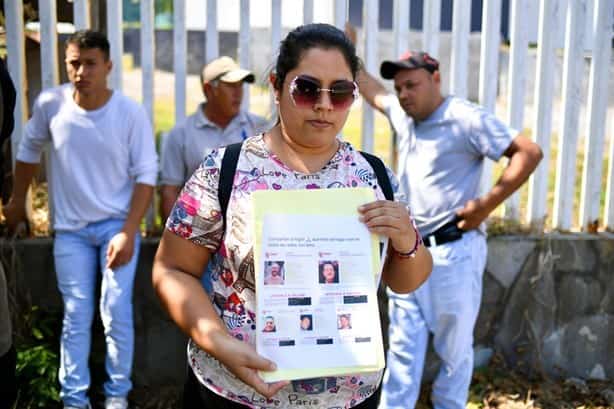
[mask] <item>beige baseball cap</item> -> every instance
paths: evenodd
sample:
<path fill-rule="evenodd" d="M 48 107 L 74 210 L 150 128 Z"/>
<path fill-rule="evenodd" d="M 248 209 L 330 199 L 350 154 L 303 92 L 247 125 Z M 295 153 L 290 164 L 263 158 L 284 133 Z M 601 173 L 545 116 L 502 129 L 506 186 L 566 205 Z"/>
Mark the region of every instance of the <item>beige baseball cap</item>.
<path fill-rule="evenodd" d="M 233 59 L 227 56 L 222 56 L 212 61 L 203 68 L 202 73 L 202 81 L 207 82 L 217 80 L 225 82 L 233 83 L 241 81 L 245 81 L 249 83 L 253 83 L 255 79 L 254 74 L 248 70 L 242 69 L 239 66 Z"/>

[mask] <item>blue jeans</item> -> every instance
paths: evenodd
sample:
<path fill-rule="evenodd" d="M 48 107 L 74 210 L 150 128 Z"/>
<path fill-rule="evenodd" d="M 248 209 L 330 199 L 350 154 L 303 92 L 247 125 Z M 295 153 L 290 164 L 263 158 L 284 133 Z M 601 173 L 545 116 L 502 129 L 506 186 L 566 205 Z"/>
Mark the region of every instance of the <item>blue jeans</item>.
<path fill-rule="evenodd" d="M 93 223 L 77 231 L 57 231 L 54 245 L 54 255 L 58 286 L 64 303 L 64 315 L 60 346 L 60 362 L 59 379 L 61 386 L 60 396 L 65 405 L 84 407 L 89 403 L 87 393 L 90 383 L 88 363 L 91 341 L 91 327 L 95 310 L 95 296 L 98 273 L 102 274 L 101 294 L 99 302 L 100 313 L 104 329 L 107 353 L 105 363 L 105 368 L 109 378 L 104 385 L 105 396 L 126 397 L 132 386 L 130 378 L 133 358 L 134 336 L 132 294 L 140 243 L 139 233 L 135 236 L 134 253 L 130 262 L 115 269 L 105 269 L 107 248 L 110 240 L 123 228 L 124 220 L 111 219 Z"/>
<path fill-rule="evenodd" d="M 388 366 L 383 380 L 382 409 L 409 409 L 414 408 L 419 395 L 429 333 L 433 334 L 434 349 L 443 362 L 434 382 L 431 398 L 435 409 L 465 409 L 468 397 L 468 392 L 473 370 L 473 332 L 480 306 L 482 287 L 482 278 L 485 266 L 487 249 L 485 236 L 476 231 L 470 231 L 457 241 L 429 248 L 434 262 L 432 274 L 421 287 L 409 294 L 396 294 L 389 291 L 389 315 L 390 319 L 389 336 Z"/>

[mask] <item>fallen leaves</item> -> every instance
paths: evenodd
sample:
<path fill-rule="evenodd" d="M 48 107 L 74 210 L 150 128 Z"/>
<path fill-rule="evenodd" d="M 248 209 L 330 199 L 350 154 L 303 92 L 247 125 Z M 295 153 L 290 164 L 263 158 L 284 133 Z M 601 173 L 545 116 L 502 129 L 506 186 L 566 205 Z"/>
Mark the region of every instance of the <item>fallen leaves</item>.
<path fill-rule="evenodd" d="M 557 380 L 544 377 L 530 377 L 516 370 L 509 368 L 499 355 L 495 355 L 488 367 L 475 370 L 473 377 L 466 409 L 614 409 L 614 381 L 597 381 L 574 378 Z M 430 401 L 431 386 L 425 385 L 422 389 L 420 400 L 415 408 L 422 409 L 432 408 Z"/>

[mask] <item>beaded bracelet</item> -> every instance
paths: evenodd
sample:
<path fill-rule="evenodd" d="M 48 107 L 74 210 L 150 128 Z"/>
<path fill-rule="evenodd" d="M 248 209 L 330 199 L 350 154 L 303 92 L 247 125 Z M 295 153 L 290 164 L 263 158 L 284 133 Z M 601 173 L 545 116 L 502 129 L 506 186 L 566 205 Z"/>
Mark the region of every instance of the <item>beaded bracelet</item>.
<path fill-rule="evenodd" d="M 422 238 L 417 228 L 413 219 L 412 220 L 412 226 L 416 234 L 414 247 L 408 252 L 400 252 L 393 248 L 392 246 L 392 249 L 397 256 L 397 257 L 402 258 L 415 258 L 417 252 L 419 247 L 423 242 Z"/>

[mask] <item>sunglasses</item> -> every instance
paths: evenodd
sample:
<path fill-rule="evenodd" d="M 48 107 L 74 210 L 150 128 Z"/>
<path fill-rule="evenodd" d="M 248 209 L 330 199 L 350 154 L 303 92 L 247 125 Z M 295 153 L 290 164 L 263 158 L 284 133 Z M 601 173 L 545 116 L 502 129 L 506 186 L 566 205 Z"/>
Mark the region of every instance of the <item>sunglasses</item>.
<path fill-rule="evenodd" d="M 321 88 L 321 83 L 317 80 L 307 76 L 297 76 L 291 82 L 289 88 L 290 94 L 296 107 L 301 108 L 311 108 L 317 104 L 321 96 L 321 93 L 325 91 L 329 93 L 331 103 L 334 110 L 344 110 L 350 107 L 359 94 L 358 87 L 354 81 L 344 80 L 335 81 L 329 88 Z"/>

